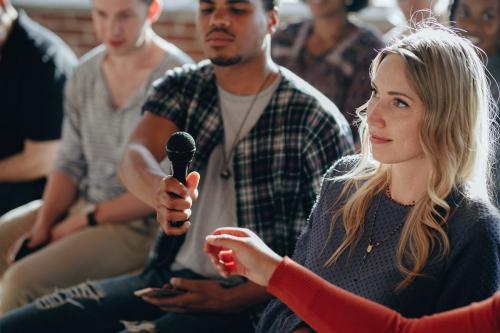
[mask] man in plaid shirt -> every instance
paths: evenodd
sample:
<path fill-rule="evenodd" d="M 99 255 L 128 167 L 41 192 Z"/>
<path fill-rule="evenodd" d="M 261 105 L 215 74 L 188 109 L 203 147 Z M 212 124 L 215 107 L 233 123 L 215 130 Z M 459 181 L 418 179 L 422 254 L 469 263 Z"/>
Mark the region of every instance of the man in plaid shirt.
<path fill-rule="evenodd" d="M 308 216 L 320 187 L 321 177 L 331 164 L 342 156 L 353 152 L 352 138 L 348 124 L 333 103 L 291 72 L 274 64 L 270 57 L 270 36 L 277 24 L 276 0 L 201 0 L 197 23 L 205 53 L 210 61 L 171 70 L 154 85 L 154 91 L 143 107 L 143 119 L 132 135 L 121 165 L 121 178 L 130 191 L 157 210 L 157 218 L 162 230 L 148 267 L 140 276 L 126 276 L 99 282 L 91 282 L 44 297 L 18 313 L 27 325 L 35 325 L 34 309 L 51 332 L 66 331 L 60 327 L 76 327 L 83 331 L 102 332 L 119 331 L 122 323 L 128 331 L 182 332 L 197 332 L 215 330 L 219 332 L 253 332 L 254 316 L 269 297 L 261 286 L 242 280 L 222 280 L 203 252 L 204 238 L 220 226 L 240 226 L 252 229 L 281 255 L 291 255 L 297 238 Z M 188 132 L 195 138 L 197 149 L 191 168 L 198 171 L 189 173 L 186 187 L 160 169 L 159 162 L 166 157 L 165 144 L 172 133 L 180 130 Z M 184 291 L 181 295 L 166 297 L 134 297 L 133 291 L 147 287 L 160 287 L 169 282 L 174 288 Z M 188 221 L 180 227 L 172 227 L 170 221 Z M 146 320 L 147 322 L 124 322 Z"/>

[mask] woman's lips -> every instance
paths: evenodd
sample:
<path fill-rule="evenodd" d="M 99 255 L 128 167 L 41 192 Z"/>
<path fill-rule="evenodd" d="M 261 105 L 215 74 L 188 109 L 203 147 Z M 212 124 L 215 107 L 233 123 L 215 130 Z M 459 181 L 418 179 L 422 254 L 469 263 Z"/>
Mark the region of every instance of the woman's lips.
<path fill-rule="evenodd" d="M 372 134 L 370 136 L 370 141 L 374 144 L 379 144 L 388 143 L 392 141 L 392 140 L 382 137 Z"/>

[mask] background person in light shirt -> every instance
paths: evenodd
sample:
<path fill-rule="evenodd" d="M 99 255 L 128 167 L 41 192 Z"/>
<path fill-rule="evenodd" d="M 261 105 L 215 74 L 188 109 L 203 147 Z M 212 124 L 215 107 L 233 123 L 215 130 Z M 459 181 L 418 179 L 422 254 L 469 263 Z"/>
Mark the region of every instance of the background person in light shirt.
<path fill-rule="evenodd" d="M 92 0 L 92 17 L 95 31 L 102 44 L 85 55 L 66 86 L 65 97 L 65 119 L 61 144 L 55 164 L 44 191 L 43 200 L 28 204 L 17 209 L 3 218 L 0 227 L 0 263 L 3 291 L 0 301 L 0 311 L 5 313 L 48 293 L 91 279 L 100 279 L 142 269 L 158 229 L 150 208 L 126 190 L 117 177 L 117 166 L 128 137 L 141 118 L 140 109 L 146 98 L 151 84 L 169 69 L 191 62 L 190 58 L 176 47 L 155 34 L 151 26 L 160 15 L 162 6 L 160 0 Z M 45 244 L 43 248 L 6 268 L 7 250 L 24 232 L 29 239 L 29 248 Z"/>

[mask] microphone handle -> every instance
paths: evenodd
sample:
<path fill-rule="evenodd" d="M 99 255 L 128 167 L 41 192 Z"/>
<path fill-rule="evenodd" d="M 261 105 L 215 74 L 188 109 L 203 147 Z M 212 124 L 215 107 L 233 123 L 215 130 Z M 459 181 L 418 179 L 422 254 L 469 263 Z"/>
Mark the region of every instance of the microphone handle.
<path fill-rule="evenodd" d="M 188 164 L 182 163 L 172 163 L 172 172 L 173 170 L 172 176 L 175 178 L 184 185 L 186 185 L 186 178 L 187 174 Z M 183 225 L 185 221 L 170 221 L 171 226 L 175 227 L 179 227 Z"/>
<path fill-rule="evenodd" d="M 186 178 L 187 174 L 188 164 L 184 163 L 172 163 L 172 176 L 175 178 L 184 185 L 186 185 Z"/>

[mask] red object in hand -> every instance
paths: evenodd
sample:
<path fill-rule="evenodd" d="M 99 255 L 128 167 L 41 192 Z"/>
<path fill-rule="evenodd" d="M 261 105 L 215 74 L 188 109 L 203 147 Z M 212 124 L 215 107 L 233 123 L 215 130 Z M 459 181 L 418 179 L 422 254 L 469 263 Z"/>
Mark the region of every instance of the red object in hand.
<path fill-rule="evenodd" d="M 233 272 L 236 268 L 236 264 L 234 259 L 233 252 L 232 250 L 221 250 L 219 253 L 219 260 L 223 263 L 225 267 L 228 272 Z"/>
<path fill-rule="evenodd" d="M 225 263 L 227 262 L 224 263 L 225 267 L 226 268 L 228 272 L 232 272 L 236 270 L 236 265 L 234 261 L 230 262 Z"/>

